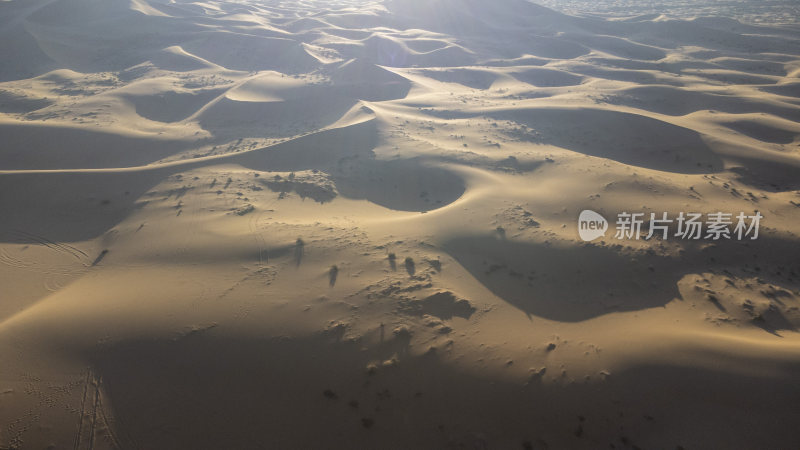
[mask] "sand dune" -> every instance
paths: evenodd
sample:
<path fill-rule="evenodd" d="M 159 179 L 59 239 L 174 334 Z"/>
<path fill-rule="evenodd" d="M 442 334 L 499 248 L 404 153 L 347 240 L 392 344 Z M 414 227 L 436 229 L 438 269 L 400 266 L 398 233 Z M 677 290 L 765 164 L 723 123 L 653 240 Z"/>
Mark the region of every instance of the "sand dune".
<path fill-rule="evenodd" d="M 659 6 L 614 2 L 560 2 L 560 11 L 523 0 L 411 0 L 308 2 L 141 0 L 0 0 L 0 390 L 0 448 L 387 448 L 588 448 L 797 448 L 800 354 L 800 36 L 784 5 L 755 5 L 662 1 Z M 622 211 L 661 214 L 728 212 L 763 215 L 759 239 L 643 239 L 615 239 L 615 216 Z M 579 238 L 577 216 L 589 208 L 610 220 L 607 235 L 588 243 Z"/>
<path fill-rule="evenodd" d="M 89 128 L 48 126 L 39 123 L 0 123 L 7 148 L 4 155 L 3 169 L 37 169 L 122 167 L 146 164 L 196 144 L 190 141 L 164 138 L 150 134 L 140 135 L 130 135 Z"/>

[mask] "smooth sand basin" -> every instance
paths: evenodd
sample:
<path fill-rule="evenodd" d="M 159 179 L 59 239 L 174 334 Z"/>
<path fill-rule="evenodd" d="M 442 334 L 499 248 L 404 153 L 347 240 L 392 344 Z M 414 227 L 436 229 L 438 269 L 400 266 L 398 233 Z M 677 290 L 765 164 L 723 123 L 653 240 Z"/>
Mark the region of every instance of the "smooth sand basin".
<path fill-rule="evenodd" d="M 797 448 L 800 417 L 800 236 L 800 33 L 791 4 L 741 1 L 728 4 L 549 1 L 411 0 L 310 2 L 147 0 L 0 0 L 0 254 L 0 448 L 146 449 L 355 448 L 403 449 Z M 627 211 L 676 217 L 682 212 L 763 215 L 758 239 L 680 239 L 672 228 L 668 239 L 614 238 L 617 214 Z M 610 219 L 606 236 L 585 243 L 579 235 L 578 216 L 589 209 Z"/>

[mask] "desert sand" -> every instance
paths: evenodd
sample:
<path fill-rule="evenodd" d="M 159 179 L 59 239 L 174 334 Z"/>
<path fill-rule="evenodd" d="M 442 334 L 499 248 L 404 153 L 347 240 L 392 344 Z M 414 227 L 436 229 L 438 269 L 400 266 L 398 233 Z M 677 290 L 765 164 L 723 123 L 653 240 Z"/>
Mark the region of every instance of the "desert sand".
<path fill-rule="evenodd" d="M 598 449 L 784 449 L 800 447 L 800 27 L 784 9 L 771 16 L 727 16 L 712 3 L 671 16 L 652 4 L 646 14 L 618 6 L 582 14 L 574 1 L 563 12 L 522 0 L 259 1 L 255 0 L 2 0 L 0 15 L 0 449 Z M 756 240 L 614 239 L 613 220 L 622 211 L 763 214 Z M 577 218 L 587 208 L 610 218 L 607 236 L 588 243 L 579 238 Z"/>

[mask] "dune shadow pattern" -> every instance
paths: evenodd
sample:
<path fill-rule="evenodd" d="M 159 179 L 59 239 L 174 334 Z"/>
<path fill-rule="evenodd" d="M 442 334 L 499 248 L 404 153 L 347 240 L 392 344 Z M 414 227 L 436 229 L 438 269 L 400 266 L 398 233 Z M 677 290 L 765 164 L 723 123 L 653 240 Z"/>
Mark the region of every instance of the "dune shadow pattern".
<path fill-rule="evenodd" d="M 787 448 L 794 438 L 792 425 L 800 419 L 796 406 L 800 390 L 790 377 L 800 371 L 796 364 L 779 367 L 785 376 L 761 376 L 670 366 L 641 366 L 582 383 L 543 383 L 536 377 L 526 384 L 488 379 L 448 366 L 434 351 L 415 357 L 403 352 L 409 341 L 398 335 L 370 348 L 323 333 L 306 338 L 242 339 L 219 337 L 210 330 L 171 341 L 148 340 L 120 343 L 91 356 L 114 411 L 115 438 L 123 448 L 173 449 L 264 448 L 417 448 L 421 449 L 470 448 L 588 448 L 594 445 L 651 448 L 723 446 L 727 448 Z M 365 370 L 370 360 L 389 358 L 392 354 L 401 355 L 401 363 L 390 370 Z M 736 398 L 733 404 L 720 404 L 719 398 Z M 460 414 L 480 410 L 487 414 Z M 749 427 L 735 426 L 745 420 Z"/>
<path fill-rule="evenodd" d="M 674 299 L 682 299 L 677 284 L 684 275 L 710 270 L 739 269 L 745 265 L 781 265 L 787 271 L 800 274 L 800 263 L 789 256 L 800 250 L 800 243 L 792 240 L 764 237 L 751 241 L 723 241 L 710 246 L 688 244 L 679 257 L 661 256 L 653 252 L 630 253 L 621 251 L 621 246 L 539 244 L 497 239 L 494 235 L 459 236 L 447 242 L 443 248 L 491 292 L 529 315 L 565 322 L 579 322 L 614 312 L 639 310 L 663 306 Z"/>
<path fill-rule="evenodd" d="M 527 138 L 532 143 L 553 145 L 584 154 L 609 159 L 629 165 L 674 173 L 692 174 L 723 171 L 723 161 L 703 140 L 698 132 L 655 119 L 636 114 L 592 108 L 565 109 L 559 108 L 542 108 L 515 111 L 503 110 L 491 112 L 486 115 L 496 119 L 513 121 L 528 126 L 538 133 Z M 617 133 L 608 133 L 609 129 L 619 129 Z"/>
<path fill-rule="evenodd" d="M 377 159 L 373 151 L 378 141 L 374 120 L 369 120 L 338 128 L 325 130 L 272 146 L 213 159 L 190 161 L 179 164 L 127 170 L 60 172 L 25 172 L 0 174 L 0 188 L 5 194 L 0 201 L 0 207 L 12 213 L 0 217 L 0 242 L 20 242 L 18 236 L 20 230 L 58 242 L 75 242 L 97 237 L 123 220 L 137 208 L 146 204 L 142 197 L 146 192 L 171 175 L 194 168 L 227 163 L 239 164 L 250 169 L 264 171 L 297 171 L 317 169 L 331 174 L 339 193 L 346 197 L 367 200 L 393 210 L 412 211 L 426 211 L 442 207 L 458 199 L 466 189 L 462 179 L 448 170 L 428 165 L 428 161 L 420 159 L 385 161 Z M 327 193 L 318 201 L 329 201 L 331 193 Z"/>
<path fill-rule="evenodd" d="M 136 209 L 147 203 L 141 197 L 160 181 L 171 174 L 171 170 L 147 170 L 138 172 L 76 173 L 64 172 L 22 173 L 0 174 L 0 188 L 4 193 L 0 205 L 4 211 L 9 211 L 0 220 L 0 242 L 27 242 L 18 238 L 20 231 L 56 242 L 76 242 L 99 236 L 123 220 Z"/>
<path fill-rule="evenodd" d="M 440 208 L 457 200 L 467 190 L 464 181 L 452 171 L 432 165 L 425 158 L 413 158 L 402 160 L 381 160 L 376 158 L 373 150 L 379 141 L 374 121 L 370 120 L 338 129 L 328 130 L 259 151 L 229 158 L 233 161 L 255 170 L 294 171 L 317 169 L 330 174 L 340 195 L 355 199 L 364 199 L 392 210 L 409 211 L 426 211 Z"/>

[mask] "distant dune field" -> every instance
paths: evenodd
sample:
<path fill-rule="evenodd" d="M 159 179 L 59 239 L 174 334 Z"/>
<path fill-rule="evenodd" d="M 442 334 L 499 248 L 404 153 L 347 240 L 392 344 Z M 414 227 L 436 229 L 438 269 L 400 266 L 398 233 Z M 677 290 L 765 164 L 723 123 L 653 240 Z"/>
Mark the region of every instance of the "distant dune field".
<path fill-rule="evenodd" d="M 690 19 L 702 16 L 712 16 L 732 18 L 744 22 L 771 25 L 779 24 L 786 25 L 796 25 L 800 16 L 800 4 L 793 0 L 670 0 L 649 1 L 629 0 L 606 0 L 602 1 L 588 0 L 539 0 L 535 3 L 560 11 L 580 15 L 598 15 L 611 17 L 627 17 L 648 14 L 662 15 L 674 18 Z"/>
<path fill-rule="evenodd" d="M 800 173 L 800 29 L 794 2 L 616 2 L 496 0 L 274 1 L 246 0 L 0 0 L 0 449 L 800 449 Z M 729 236 L 687 238 L 674 220 L 662 233 L 652 224 L 619 235 L 622 213 L 671 217 L 731 213 Z M 607 221 L 603 237 L 587 239 L 578 224 L 584 210 Z M 734 230 L 739 215 L 760 218 L 760 228 Z"/>

